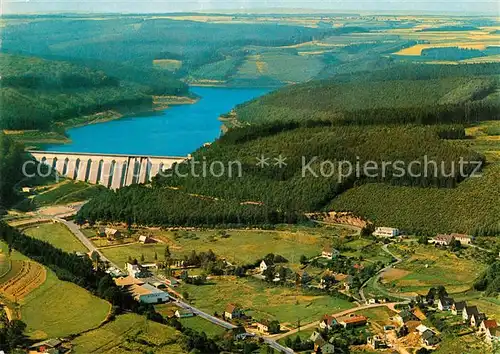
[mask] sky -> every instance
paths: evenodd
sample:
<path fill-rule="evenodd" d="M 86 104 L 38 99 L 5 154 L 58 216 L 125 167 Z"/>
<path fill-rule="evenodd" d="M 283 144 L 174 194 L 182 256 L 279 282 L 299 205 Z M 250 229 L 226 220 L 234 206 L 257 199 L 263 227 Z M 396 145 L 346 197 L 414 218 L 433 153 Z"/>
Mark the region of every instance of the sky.
<path fill-rule="evenodd" d="M 182 12 L 215 11 L 222 11 L 235 10 L 252 12 L 252 10 L 297 9 L 325 10 L 325 12 L 382 12 L 443 13 L 469 15 L 481 13 L 499 17 L 500 11 L 500 2 L 496 0 L 439 0 L 435 1 L 421 0 L 292 0 L 141 0 L 23 0 L 2 0 L 2 13 L 38 13 L 61 12 L 87 12 L 104 13 L 109 12 L 124 13 Z"/>

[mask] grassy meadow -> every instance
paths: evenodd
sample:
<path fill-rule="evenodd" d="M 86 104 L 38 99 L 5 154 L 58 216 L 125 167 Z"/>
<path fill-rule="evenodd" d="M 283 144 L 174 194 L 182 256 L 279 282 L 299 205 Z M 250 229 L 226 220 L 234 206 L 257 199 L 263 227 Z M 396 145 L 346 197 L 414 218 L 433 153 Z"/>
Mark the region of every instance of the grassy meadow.
<path fill-rule="evenodd" d="M 314 295 L 307 293 L 300 289 L 281 287 L 268 287 L 265 282 L 256 279 L 244 278 L 223 277 L 211 280 L 209 284 L 200 286 L 190 285 L 183 285 L 180 289 L 188 292 L 190 301 L 193 305 L 210 313 L 223 312 L 226 304 L 230 302 L 239 304 L 244 309 L 246 313 L 259 320 L 264 318 L 277 319 L 291 327 L 296 327 L 298 319 L 303 323 L 307 323 L 318 320 L 325 314 L 330 314 L 354 307 L 351 302 L 324 294 Z"/>
<path fill-rule="evenodd" d="M 411 295 L 427 293 L 429 288 L 444 285 L 449 293 L 457 293 L 465 291 L 471 288 L 474 282 L 485 269 L 487 265 L 470 258 L 463 256 L 459 257 L 453 253 L 446 250 L 442 250 L 437 248 L 432 245 L 398 245 L 399 251 L 409 252 L 409 256 L 396 266 L 384 273 L 381 279 L 382 284 L 391 292 L 399 292 Z"/>
<path fill-rule="evenodd" d="M 320 254 L 322 249 L 332 238 L 352 231 L 340 228 L 318 229 L 291 231 L 236 230 L 227 230 L 228 237 L 221 237 L 215 230 L 191 231 L 162 231 L 156 230 L 146 231 L 161 242 L 147 245 L 136 243 L 115 247 L 103 248 L 102 252 L 115 263 L 124 264 L 130 257 L 139 259 L 143 254 L 146 261 L 153 261 L 155 252 L 160 260 L 163 259 L 164 249 L 168 244 L 174 257 L 182 257 L 190 254 L 192 250 L 199 252 L 211 250 L 217 255 L 231 262 L 242 264 L 250 263 L 262 258 L 269 253 L 279 254 L 288 259 L 292 267 L 298 267 L 300 256 L 304 254 L 308 257 Z"/>
<path fill-rule="evenodd" d="M 145 317 L 132 313 L 117 316 L 114 320 L 97 329 L 90 331 L 79 336 L 72 340 L 73 348 L 73 353 L 105 353 L 110 354 L 141 353 L 152 352 L 162 354 L 183 354 L 188 352 L 183 350 L 180 344 L 182 334 L 170 327 L 154 322 L 146 320 Z"/>
<path fill-rule="evenodd" d="M 21 301 L 21 318 L 27 325 L 26 334 L 32 338 L 39 339 L 54 337 L 63 337 L 82 332 L 98 326 L 101 322 L 105 320 L 112 306 L 105 301 L 94 296 L 84 289 L 72 283 L 59 280 L 53 272 L 47 269 L 47 276 L 45 282 L 39 287 L 33 291 Z"/>
<path fill-rule="evenodd" d="M 44 223 L 25 229 L 24 233 L 29 236 L 48 242 L 54 246 L 59 248 L 66 252 L 87 252 L 87 248 L 75 237 L 67 227 L 59 223 Z"/>

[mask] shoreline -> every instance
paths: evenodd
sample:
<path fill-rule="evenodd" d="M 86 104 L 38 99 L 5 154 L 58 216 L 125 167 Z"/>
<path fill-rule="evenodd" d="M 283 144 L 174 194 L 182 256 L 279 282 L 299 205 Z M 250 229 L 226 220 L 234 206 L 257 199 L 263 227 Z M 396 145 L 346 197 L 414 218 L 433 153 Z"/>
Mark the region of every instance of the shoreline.
<path fill-rule="evenodd" d="M 154 114 L 167 109 L 173 106 L 181 105 L 194 104 L 198 102 L 201 97 L 177 96 L 153 96 L 152 105 L 148 107 L 144 107 L 138 106 L 129 110 L 127 109 L 120 112 L 119 109 L 111 109 L 101 112 L 71 118 L 63 122 L 58 122 L 54 124 L 54 129 L 50 131 L 32 130 L 3 130 L 4 133 L 11 136 L 15 140 L 24 144 L 26 150 L 33 149 L 39 149 L 41 146 L 49 144 L 57 144 L 64 145 L 73 142 L 67 135 L 67 130 L 84 126 L 108 122 L 121 119 L 128 116 L 134 116 L 138 117 L 149 113 Z"/>

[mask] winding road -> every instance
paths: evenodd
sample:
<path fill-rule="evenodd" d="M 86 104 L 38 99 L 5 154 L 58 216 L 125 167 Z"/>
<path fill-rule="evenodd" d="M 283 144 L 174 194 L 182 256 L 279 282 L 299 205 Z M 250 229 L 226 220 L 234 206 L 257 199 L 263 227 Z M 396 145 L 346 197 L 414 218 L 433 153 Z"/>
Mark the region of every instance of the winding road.
<path fill-rule="evenodd" d="M 403 261 L 403 260 L 391 252 L 388 248 L 388 244 L 384 244 L 381 249 L 388 254 L 396 260 L 396 262 L 392 263 L 387 266 L 383 268 L 373 277 L 364 282 L 359 290 L 359 294 L 362 301 L 366 303 L 366 298 L 364 292 L 366 285 L 372 280 L 375 287 L 382 293 L 388 296 L 406 301 L 409 301 L 413 299 L 412 297 L 398 294 L 394 294 L 384 290 L 379 287 L 378 284 L 379 281 L 384 272 L 392 268 Z"/>

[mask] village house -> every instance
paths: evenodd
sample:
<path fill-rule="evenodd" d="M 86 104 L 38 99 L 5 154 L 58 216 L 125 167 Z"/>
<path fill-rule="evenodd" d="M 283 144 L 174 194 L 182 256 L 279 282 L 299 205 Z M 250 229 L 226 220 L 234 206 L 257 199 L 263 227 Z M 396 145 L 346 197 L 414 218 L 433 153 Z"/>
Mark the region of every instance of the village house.
<path fill-rule="evenodd" d="M 142 285 L 145 283 L 144 282 L 138 279 L 131 276 L 127 276 L 123 277 L 118 277 L 114 279 L 116 285 L 120 287 L 128 286 L 133 285 Z"/>
<path fill-rule="evenodd" d="M 121 238 L 121 233 L 119 230 L 111 228 L 105 228 L 105 234 L 108 239 L 113 240 Z"/>
<path fill-rule="evenodd" d="M 479 327 L 482 321 L 486 319 L 486 315 L 484 313 L 480 313 L 478 314 L 472 314 L 471 318 L 470 319 L 470 325 L 474 327 Z"/>
<path fill-rule="evenodd" d="M 380 336 L 376 335 L 375 336 L 367 338 L 367 344 L 371 346 L 372 348 L 376 350 L 382 348 L 386 348 L 387 346 L 387 344 Z"/>
<path fill-rule="evenodd" d="M 173 287 L 177 287 L 179 285 L 179 281 L 176 279 L 172 277 L 168 277 L 170 278 L 165 279 L 165 283 L 170 286 Z"/>
<path fill-rule="evenodd" d="M 264 319 L 256 324 L 257 326 L 258 331 L 262 333 L 269 333 L 270 321 L 266 319 Z M 281 329 L 282 328 L 279 328 L 279 332 Z"/>
<path fill-rule="evenodd" d="M 375 231 L 373 233 L 374 236 L 383 237 L 395 237 L 399 235 L 400 233 L 399 229 L 395 228 L 387 227 L 376 227 Z"/>
<path fill-rule="evenodd" d="M 422 321 L 426 319 L 427 318 L 423 311 L 418 307 L 415 307 L 412 311 L 412 312 L 418 319 L 418 320 Z"/>
<path fill-rule="evenodd" d="M 51 338 L 53 339 L 48 339 L 34 344 L 29 347 L 30 351 L 28 352 L 33 353 L 31 352 L 40 353 L 62 353 L 67 351 L 68 349 L 67 348 L 63 348 L 63 342 L 61 339 L 55 338 Z"/>
<path fill-rule="evenodd" d="M 471 319 L 475 314 L 475 316 L 479 316 L 479 312 L 477 308 L 477 306 L 466 306 L 463 311 L 462 314 L 463 321 L 468 324 L 470 324 Z"/>
<path fill-rule="evenodd" d="M 194 315 L 193 311 L 192 311 L 188 309 L 179 309 L 175 311 L 175 317 L 180 318 L 184 318 L 193 317 Z"/>
<path fill-rule="evenodd" d="M 321 352 L 321 348 L 327 343 L 319 332 L 315 331 L 311 334 L 311 335 L 309 339 L 314 343 L 314 352 Z"/>
<path fill-rule="evenodd" d="M 417 316 L 410 311 L 406 309 L 404 309 L 394 317 L 395 321 L 397 322 L 399 326 L 403 326 L 409 322 L 420 322 Z"/>
<path fill-rule="evenodd" d="M 445 234 L 439 234 L 430 240 L 429 239 L 429 243 L 445 246 L 449 246 L 454 239 L 455 238 L 451 235 Z"/>
<path fill-rule="evenodd" d="M 235 319 L 240 318 L 243 316 L 243 311 L 235 304 L 230 303 L 230 304 L 227 305 L 224 314 L 225 318 L 231 319 Z"/>
<path fill-rule="evenodd" d="M 457 301 L 459 302 L 454 302 L 451 308 L 451 310 L 452 314 L 461 316 L 463 311 L 467 305 L 465 301 Z"/>
<path fill-rule="evenodd" d="M 138 239 L 139 243 L 144 244 L 155 243 L 155 240 L 148 236 L 141 235 Z"/>
<path fill-rule="evenodd" d="M 441 311 L 446 311 L 450 310 L 453 303 L 454 303 L 454 299 L 449 297 L 441 297 L 438 301 L 438 309 Z"/>
<path fill-rule="evenodd" d="M 32 187 L 23 187 L 22 190 L 23 193 L 32 193 L 36 190 Z"/>
<path fill-rule="evenodd" d="M 325 343 L 324 345 L 320 347 L 321 351 L 319 352 L 322 354 L 334 354 L 335 352 L 335 348 L 333 344 L 329 343 Z"/>
<path fill-rule="evenodd" d="M 499 331 L 497 322 L 494 320 L 483 320 L 479 328 L 479 333 L 484 335 L 484 338 L 486 342 L 490 345 L 491 345 L 495 342 L 500 342 L 500 331 Z"/>
<path fill-rule="evenodd" d="M 136 278 L 145 278 L 145 277 L 149 276 L 149 272 L 139 264 L 126 263 L 126 270 L 131 277 Z"/>
<path fill-rule="evenodd" d="M 264 260 L 263 259 L 260 263 L 259 267 L 260 273 L 262 273 L 268 269 L 268 266 Z"/>
<path fill-rule="evenodd" d="M 421 337 L 422 343 L 428 346 L 433 346 L 437 344 L 440 340 L 439 338 L 432 330 L 428 329 L 422 333 Z"/>
<path fill-rule="evenodd" d="M 330 246 L 325 246 L 322 251 L 321 257 L 331 260 L 334 256 L 338 256 L 340 253 L 339 251 L 335 249 Z"/>
<path fill-rule="evenodd" d="M 340 325 L 342 325 L 345 329 L 364 325 L 367 323 L 367 319 L 365 316 L 357 315 L 350 315 L 352 316 L 342 318 L 338 320 Z"/>
<path fill-rule="evenodd" d="M 332 315 L 325 314 L 322 318 L 320 322 L 319 327 L 324 330 L 324 329 L 328 329 L 329 330 L 338 323 L 335 317 L 331 316 Z"/>
<path fill-rule="evenodd" d="M 169 295 L 165 292 L 149 284 L 137 285 L 139 284 L 132 284 L 127 289 L 128 291 L 136 301 L 143 303 L 147 303 L 151 304 L 156 303 L 161 303 L 169 301 Z"/>
<path fill-rule="evenodd" d="M 473 239 L 471 236 L 463 234 L 453 233 L 450 235 L 453 236 L 454 239 L 459 241 L 462 245 L 468 245 L 472 243 Z"/>

